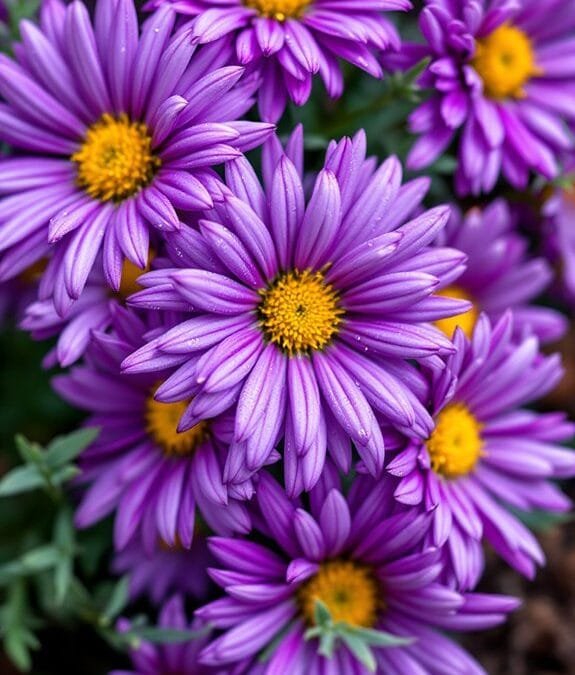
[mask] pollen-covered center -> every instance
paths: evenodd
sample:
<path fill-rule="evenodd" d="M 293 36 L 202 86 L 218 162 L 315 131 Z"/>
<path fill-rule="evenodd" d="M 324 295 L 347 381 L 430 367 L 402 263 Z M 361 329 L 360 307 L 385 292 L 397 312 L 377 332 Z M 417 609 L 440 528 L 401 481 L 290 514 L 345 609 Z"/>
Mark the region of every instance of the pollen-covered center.
<path fill-rule="evenodd" d="M 461 403 L 454 403 L 443 409 L 437 417 L 435 429 L 426 443 L 433 471 L 443 477 L 449 479 L 457 478 L 468 474 L 474 469 L 482 454 L 483 442 L 481 436 L 482 426 L 465 405 Z"/>
<path fill-rule="evenodd" d="M 246 7 L 256 9 L 261 16 L 274 19 L 282 22 L 289 18 L 296 18 L 302 15 L 307 6 L 311 4 L 312 0 L 243 0 Z"/>
<path fill-rule="evenodd" d="M 160 159 L 152 151 L 152 140 L 149 130 L 144 123 L 131 121 L 125 113 L 116 117 L 106 113 L 88 129 L 82 147 L 71 157 L 77 166 L 77 182 L 89 195 L 103 202 L 109 201 L 120 202 L 132 196 L 151 182 L 161 163 Z"/>
<path fill-rule="evenodd" d="M 382 606 L 381 588 L 369 567 L 348 560 L 331 560 L 321 564 L 317 573 L 302 585 L 298 593 L 298 599 L 301 612 L 306 623 L 311 626 L 315 624 L 315 608 L 317 600 L 321 601 L 328 609 L 334 622 L 345 622 L 353 626 L 372 628 L 376 623 L 378 611 Z"/>
<path fill-rule="evenodd" d="M 184 456 L 191 455 L 200 444 L 207 438 L 209 431 L 208 422 L 202 421 L 190 429 L 181 433 L 177 431 L 178 424 L 189 403 L 187 402 L 165 403 L 159 402 L 154 399 L 153 390 L 148 397 L 145 404 L 145 418 L 146 430 L 167 456 Z"/>
<path fill-rule="evenodd" d="M 268 340 L 276 344 L 290 355 L 324 349 L 338 332 L 344 312 L 339 306 L 337 293 L 331 285 L 325 282 L 322 272 L 314 272 L 307 270 L 300 272 L 296 270 L 282 275 L 267 289 L 260 291 L 262 298 L 258 310 L 261 326 Z"/>
<path fill-rule="evenodd" d="M 485 37 L 477 40 L 475 54 L 472 60 L 473 66 L 483 81 L 484 91 L 487 96 L 494 99 L 521 98 L 525 96 L 524 87 L 531 77 L 542 74 L 542 70 L 536 65 L 534 52 L 529 37 L 521 30 L 514 26 L 504 24 Z"/>
<path fill-rule="evenodd" d="M 477 321 L 479 313 L 475 303 L 468 311 L 457 315 L 437 320 L 434 323 L 440 330 L 450 338 L 452 337 L 457 327 L 461 328 L 467 337 L 471 337 Z M 436 292 L 436 295 L 472 302 L 473 300 L 469 293 L 459 286 L 452 285 Z"/>

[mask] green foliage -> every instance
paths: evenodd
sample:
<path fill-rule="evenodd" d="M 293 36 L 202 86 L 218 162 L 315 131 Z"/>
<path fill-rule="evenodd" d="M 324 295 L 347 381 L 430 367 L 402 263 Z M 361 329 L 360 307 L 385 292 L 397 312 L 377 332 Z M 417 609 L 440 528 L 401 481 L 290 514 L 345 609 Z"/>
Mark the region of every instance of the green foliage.
<path fill-rule="evenodd" d="M 353 626 L 345 622 L 334 622 L 327 606 L 321 601 L 316 599 L 314 610 L 314 617 L 315 625 L 307 630 L 305 634 L 306 640 L 317 638 L 319 642 L 318 652 L 328 658 L 332 658 L 339 643 L 343 643 L 370 672 L 375 672 L 377 667 L 376 660 L 372 648 L 387 648 L 407 645 L 413 642 L 412 638 L 396 636 L 386 632 L 368 628 Z"/>

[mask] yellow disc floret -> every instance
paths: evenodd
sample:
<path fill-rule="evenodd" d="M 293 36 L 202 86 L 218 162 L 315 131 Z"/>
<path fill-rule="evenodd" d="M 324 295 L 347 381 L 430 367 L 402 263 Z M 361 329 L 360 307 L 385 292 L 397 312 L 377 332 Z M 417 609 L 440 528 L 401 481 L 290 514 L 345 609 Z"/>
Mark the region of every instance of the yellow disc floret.
<path fill-rule="evenodd" d="M 542 70 L 536 65 L 534 53 L 530 39 L 523 31 L 516 27 L 508 24 L 504 24 L 485 37 L 477 40 L 475 54 L 472 60 L 473 66 L 483 81 L 485 95 L 493 99 L 520 98 L 525 96 L 524 87 L 531 77 L 543 74 Z"/>
<path fill-rule="evenodd" d="M 467 475 L 474 469 L 482 454 L 483 442 L 481 436 L 482 426 L 463 403 L 455 403 L 449 405 L 441 411 L 437 418 L 435 428 L 426 444 L 433 471 L 446 479 L 452 479 Z"/>
<path fill-rule="evenodd" d="M 348 560 L 331 560 L 321 564 L 317 573 L 301 586 L 298 593 L 298 599 L 302 615 L 308 625 L 314 625 L 316 600 L 320 601 L 327 607 L 334 622 L 345 622 L 353 626 L 372 628 L 376 623 L 378 611 L 383 606 L 381 588 L 369 567 Z"/>
<path fill-rule="evenodd" d="M 276 344 L 290 355 L 324 349 L 337 333 L 344 313 L 338 303 L 338 294 L 330 284 L 326 283 L 322 272 L 314 272 L 307 270 L 300 272 L 296 270 L 280 276 L 269 288 L 261 291 L 262 300 L 259 306 L 260 324 L 268 340 Z"/>
<path fill-rule="evenodd" d="M 298 18 L 303 12 L 312 0 L 244 0 L 244 4 L 250 8 L 256 9 L 260 15 L 280 21 L 284 21 L 289 18 Z"/>
<path fill-rule="evenodd" d="M 154 155 L 151 148 L 152 140 L 149 130 L 144 123 L 131 121 L 125 113 L 116 117 L 105 113 L 99 120 L 89 127 L 80 150 L 73 155 L 72 160 L 77 164 L 77 182 L 89 195 L 103 202 L 109 201 L 120 202 L 132 196 L 151 182 L 161 163 L 159 158 Z"/>
<path fill-rule="evenodd" d="M 478 311 L 475 304 L 468 310 L 458 315 L 437 320 L 434 323 L 440 330 L 450 338 L 452 337 L 457 327 L 461 328 L 467 337 L 471 337 L 478 318 Z M 451 285 L 437 292 L 435 295 L 473 302 L 471 296 L 463 289 L 456 285 Z"/>
<path fill-rule="evenodd" d="M 146 430 L 153 439 L 162 449 L 167 456 L 186 456 L 192 454 L 197 447 L 207 438 L 209 431 L 208 423 L 203 421 L 186 431 L 179 433 L 177 427 L 180 420 L 188 405 L 188 402 L 164 403 L 154 400 L 154 392 L 151 392 L 146 401 L 145 408 L 145 416 Z"/>

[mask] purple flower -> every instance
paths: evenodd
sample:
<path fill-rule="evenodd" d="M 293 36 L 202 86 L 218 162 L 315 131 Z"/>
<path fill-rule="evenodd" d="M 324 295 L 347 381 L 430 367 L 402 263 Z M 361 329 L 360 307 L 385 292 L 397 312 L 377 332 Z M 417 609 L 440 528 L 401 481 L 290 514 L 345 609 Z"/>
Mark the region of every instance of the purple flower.
<path fill-rule="evenodd" d="M 148 552 L 154 551 L 160 540 L 169 546 L 179 545 L 190 549 L 194 535 L 196 506 L 213 532 L 249 531 L 250 523 L 245 508 L 230 496 L 221 479 L 222 458 L 233 430 L 233 417 L 224 414 L 209 420 L 199 422 L 184 433 L 176 433 L 176 423 L 186 407 L 186 403 L 162 404 L 154 399 L 158 376 L 122 376 L 119 372 L 120 361 L 140 343 L 145 327 L 135 314 L 117 309 L 114 335 L 94 335 L 94 344 L 87 356 L 86 364 L 75 368 L 68 374 L 53 378 L 54 389 L 65 399 L 77 407 L 92 412 L 85 424 L 101 428 L 100 436 L 82 455 L 80 480 L 89 486 L 76 512 L 76 524 L 85 528 L 115 511 L 114 544 L 119 550 L 138 538 Z M 175 359 L 169 356 L 164 363 L 168 367 Z"/>
<path fill-rule="evenodd" d="M 86 7 L 76 0 L 66 7 L 60 0 L 43 2 L 40 28 L 25 20 L 21 26 L 22 43 L 15 47 L 16 60 L 0 54 L 0 93 L 6 102 L 0 105 L 0 137 L 19 150 L 20 156 L 0 161 L 0 194 L 7 195 L 0 205 L 0 280 L 11 278 L 50 251 L 51 258 L 40 285 L 41 300 L 53 296 L 57 311 L 62 315 L 81 293 L 100 251 L 106 281 L 115 290 L 119 289 L 124 258 L 143 269 L 147 264 L 151 232 L 168 237 L 182 226 L 177 211 L 210 208 L 220 196 L 219 180 L 210 167 L 238 156 L 240 151 L 259 144 L 271 130 L 270 125 L 235 120 L 253 105 L 251 95 L 258 82 L 253 77 L 238 84 L 244 70 L 240 67 L 225 67 L 231 52 L 211 46 L 198 51 L 186 29 L 173 34 L 175 14 L 165 7 L 145 21 L 140 35 L 133 0 L 98 0 L 93 28 Z"/>
<path fill-rule="evenodd" d="M 476 630 L 499 624 L 518 603 L 512 598 L 477 594 L 461 594 L 437 581 L 441 571 L 439 549 L 422 547 L 430 516 L 394 505 L 390 480 L 377 482 L 361 477 L 354 481 L 347 499 L 342 495 L 336 473 L 328 469 L 310 496 L 310 510 L 288 499 L 278 484 L 267 474 L 262 474 L 258 487 L 258 543 L 240 538 L 213 537 L 208 545 L 221 566 L 209 572 L 227 595 L 196 611 L 199 617 L 225 632 L 210 643 L 200 654 L 200 662 L 216 667 L 253 656 L 279 638 L 264 673 L 309 673 L 313 675 L 327 672 L 367 674 L 342 637 L 336 641 L 333 657 L 328 661 L 318 650 L 320 643 L 316 637 L 318 600 L 327 609 L 334 623 L 361 634 L 379 631 L 414 640 L 406 645 L 374 650 L 378 673 L 445 673 L 447 663 L 454 674 L 483 673 L 476 662 L 437 629 Z"/>
<path fill-rule="evenodd" d="M 484 0 L 428 0 L 420 18 L 420 27 L 428 46 L 406 46 L 405 55 L 409 60 L 428 55 L 432 58 L 419 83 L 433 91 L 430 99 L 417 108 L 410 117 L 410 130 L 420 136 L 408 157 L 408 167 L 417 169 L 428 166 L 447 148 L 460 129 L 456 186 L 460 194 L 490 192 L 501 172 L 514 187 L 525 188 L 532 170 L 550 179 L 558 174 L 557 157 L 562 151 L 574 147 L 573 138 L 562 121 L 575 119 L 575 40 L 573 36 L 575 17 L 569 0 L 495 0 L 491 2 Z"/>
<path fill-rule="evenodd" d="M 463 216 L 456 206 L 452 206 L 452 215 L 446 227 L 438 236 L 438 245 L 456 247 L 467 255 L 466 270 L 455 280 L 446 280 L 447 286 L 440 289 L 439 294 L 464 299 L 473 303 L 473 307 L 464 314 L 435 322 L 445 333 L 452 337 L 456 325 L 470 338 L 480 313 L 484 311 L 494 322 L 509 308 L 513 310 L 515 330 L 520 337 L 531 331 L 543 341 L 557 340 L 563 335 L 567 327 L 567 322 L 563 315 L 549 308 L 528 304 L 542 292 L 552 278 L 552 272 L 543 258 L 529 258 L 527 254 L 527 241 L 516 231 L 516 222 L 507 203 L 501 199 L 482 208 L 472 208 Z"/>
<path fill-rule="evenodd" d="M 57 363 L 64 368 L 71 365 L 83 355 L 90 345 L 93 332 L 106 332 L 113 323 L 116 307 L 124 305 L 127 297 L 141 289 L 137 281 L 143 271 L 128 260 L 124 260 L 119 291 L 111 291 L 100 266 L 96 265 L 88 277 L 85 287 L 79 299 L 62 316 L 57 313 L 53 299 L 39 300 L 30 303 L 20 324 L 21 329 L 30 331 L 34 339 L 43 340 L 58 335 L 56 345 L 46 356 L 43 362 L 44 367 L 52 367 Z M 154 321 L 156 314 L 150 314 L 149 320 Z"/>
<path fill-rule="evenodd" d="M 135 540 L 114 556 L 112 568 L 115 573 L 120 575 L 129 574 L 129 590 L 131 601 L 145 594 L 155 605 L 159 605 L 170 595 L 177 592 L 185 596 L 190 596 L 197 599 L 205 599 L 211 586 L 207 571 L 213 560 L 208 551 L 205 537 L 196 532 L 190 549 L 186 549 L 177 542 L 174 547 L 160 541 L 152 552 L 146 551 L 139 540 Z"/>
<path fill-rule="evenodd" d="M 209 633 L 203 623 L 197 620 L 189 622 L 186 616 L 184 601 L 181 595 L 174 595 L 162 608 L 159 618 L 159 627 L 164 629 L 178 631 L 190 631 L 196 635 L 192 639 L 181 642 L 161 644 L 153 644 L 145 641 L 139 642 L 138 646 L 129 650 L 134 670 L 112 670 L 108 675 L 158 675 L 162 674 L 199 675 L 219 675 L 211 669 L 204 667 L 198 661 L 198 655 L 208 638 Z M 130 622 L 122 618 L 118 623 L 118 627 L 121 632 L 127 632 L 131 627 Z"/>
<path fill-rule="evenodd" d="M 552 390 L 563 374 L 558 356 L 544 357 L 538 352 L 538 340 L 532 336 L 518 344 L 514 339 L 511 313 L 506 313 L 493 327 L 485 315 L 480 316 L 470 340 L 458 328 L 453 338 L 458 352 L 430 369 L 427 403 L 435 419 L 435 428 L 426 441 L 411 440 L 386 467 L 387 471 L 401 479 L 394 495 L 401 503 L 412 506 L 420 505 L 433 513 L 432 545 L 445 547 L 460 588 L 472 588 L 481 574 L 483 561 L 479 543 L 484 537 L 508 563 L 527 576 L 533 577 L 536 564 L 543 564 L 543 554 L 535 538 L 510 510 L 562 512 L 570 508 L 570 502 L 549 479 L 569 477 L 575 475 L 575 453 L 558 444 L 572 438 L 575 428 L 562 413 L 537 413 L 521 407 Z"/>
<path fill-rule="evenodd" d="M 407 222 L 429 186 L 425 178 L 401 185 L 401 166 L 394 157 L 378 167 L 373 159 L 365 159 L 365 134 L 331 144 L 307 205 L 302 185 L 301 137 L 297 131 L 284 154 L 278 141 L 266 145 L 264 157 L 265 189 L 260 185 L 250 164 L 243 158 L 227 164 L 226 175 L 231 193 L 199 222 L 199 233 L 189 229 L 180 250 L 196 252 L 192 269 L 157 270 L 139 278 L 146 289 L 129 299 L 133 306 L 154 309 L 179 309 L 193 312 L 189 319 L 154 339 L 123 362 L 126 373 L 149 372 L 165 367 L 166 359 L 184 364 L 157 390 L 156 399 L 168 402 L 192 399 L 178 427 L 183 431 L 237 402 L 233 439 L 223 477 L 227 484 L 243 483 L 268 461 L 278 440 L 285 436 L 284 465 L 287 489 L 292 495 L 313 487 L 322 472 L 327 448 L 342 471 L 349 471 L 351 464 L 350 437 L 371 474 L 379 475 L 384 463 L 384 440 L 374 411 L 425 438 L 433 426 L 431 419 L 410 389 L 413 367 L 407 360 L 453 351 L 452 343 L 437 329 L 422 321 L 432 321 L 465 309 L 461 302 L 431 295 L 443 277 L 462 265 L 464 257 L 458 250 L 429 247 L 450 216 L 447 207 L 437 207 Z"/>
<path fill-rule="evenodd" d="M 352 2 L 334 2 L 330 0 L 151 0 L 147 6 L 154 7 L 169 4 L 181 13 L 197 17 L 192 25 L 192 36 L 201 43 L 209 43 L 223 38 L 226 45 L 231 37 L 239 63 L 263 75 L 258 98 L 259 109 L 262 119 L 275 122 L 282 116 L 288 98 L 302 106 L 311 94 L 313 76 L 319 72 L 330 97 L 338 97 L 343 93 L 344 83 L 338 59 L 349 62 L 379 79 L 383 74 L 375 52 L 399 48 L 400 42 L 395 28 L 381 13 L 390 11 L 411 9 L 410 0 L 356 0 Z"/>

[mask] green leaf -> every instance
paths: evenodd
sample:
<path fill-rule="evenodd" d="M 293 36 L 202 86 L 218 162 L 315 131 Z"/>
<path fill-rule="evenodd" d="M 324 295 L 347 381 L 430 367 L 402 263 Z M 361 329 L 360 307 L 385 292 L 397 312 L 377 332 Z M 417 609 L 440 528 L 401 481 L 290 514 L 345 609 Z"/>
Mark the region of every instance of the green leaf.
<path fill-rule="evenodd" d="M 4 647 L 8 656 L 15 666 L 22 671 L 28 672 L 31 670 L 32 662 L 28 646 L 31 640 L 35 636 L 25 629 L 20 630 L 14 629 L 7 632 L 4 642 Z"/>
<path fill-rule="evenodd" d="M 326 657 L 331 659 L 334 653 L 336 642 L 336 634 L 331 630 L 325 630 L 320 637 L 319 643 L 318 653 Z"/>
<path fill-rule="evenodd" d="M 6 653 L 13 662 L 20 670 L 29 671 L 31 667 L 30 649 L 35 649 L 39 648 L 39 642 L 28 626 L 32 622 L 29 616 L 28 601 L 26 586 L 23 580 L 18 580 L 9 588 L 7 602 L 2 611 L 2 620 L 0 625 L 4 636 L 3 642 Z"/>
<path fill-rule="evenodd" d="M 332 618 L 329 610 L 327 606 L 320 600 L 316 598 L 314 609 L 314 621 L 317 626 L 322 626 L 332 624 Z"/>
<path fill-rule="evenodd" d="M 410 637 L 398 636 L 382 631 L 361 627 L 344 624 L 345 628 L 343 630 L 349 635 L 353 635 L 359 638 L 368 645 L 379 647 L 389 647 L 404 646 L 414 643 L 414 638 Z"/>
<path fill-rule="evenodd" d="M 79 468 L 71 465 L 67 465 L 60 469 L 52 475 L 51 479 L 54 484 L 59 486 L 75 477 L 81 473 Z"/>
<path fill-rule="evenodd" d="M 425 57 L 411 68 L 407 71 L 401 74 L 403 82 L 411 86 L 419 77 L 424 71 L 430 63 L 431 59 L 430 57 Z"/>
<path fill-rule="evenodd" d="M 99 433 L 99 428 L 84 428 L 67 435 L 56 438 L 48 445 L 45 456 L 45 460 L 48 466 L 52 468 L 60 467 L 70 462 L 74 459 L 95 440 Z"/>
<path fill-rule="evenodd" d="M 57 564 L 60 559 L 60 553 L 56 547 L 51 544 L 47 545 L 41 546 L 26 553 L 19 559 L 26 573 L 32 573 L 41 571 L 52 568 Z"/>
<path fill-rule="evenodd" d="M 371 672 L 375 672 L 377 665 L 375 658 L 371 649 L 361 638 L 353 633 L 344 630 L 339 633 L 339 636 L 345 644 L 358 660 Z"/>
<path fill-rule="evenodd" d="M 111 593 L 108 601 L 102 613 L 103 624 L 108 625 L 117 617 L 127 604 L 129 597 L 129 577 L 126 575 L 119 580 L 115 585 Z"/>
<path fill-rule="evenodd" d="M 28 463 L 37 464 L 43 464 L 43 453 L 41 448 L 38 444 L 31 442 L 22 435 L 17 435 L 15 438 L 15 444 L 23 460 Z"/>
<path fill-rule="evenodd" d="M 73 552 L 75 537 L 75 531 L 71 511 L 66 505 L 59 510 L 54 527 L 54 540 L 58 548 L 64 552 L 67 552 L 70 556 Z"/>
<path fill-rule="evenodd" d="M 43 477 L 38 471 L 37 467 L 32 465 L 28 465 L 15 468 L 5 475 L 0 482 L 0 497 L 10 496 L 37 489 L 43 485 L 44 481 Z"/>
<path fill-rule="evenodd" d="M 56 565 L 54 572 L 54 601 L 57 606 L 61 606 L 66 598 L 68 594 L 73 573 L 73 564 L 71 558 L 63 557 L 62 556 Z"/>
<path fill-rule="evenodd" d="M 124 633 L 125 636 L 132 639 L 134 638 L 153 643 L 175 644 L 185 642 L 204 637 L 211 628 L 207 627 L 198 631 L 189 631 L 147 626 L 138 627 Z"/>
<path fill-rule="evenodd" d="M 532 530 L 541 531 L 547 531 L 558 525 L 574 520 L 574 514 L 570 513 L 555 513 L 547 511 L 539 510 L 529 512 L 521 511 L 517 509 L 511 509 L 523 523 Z"/>

